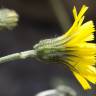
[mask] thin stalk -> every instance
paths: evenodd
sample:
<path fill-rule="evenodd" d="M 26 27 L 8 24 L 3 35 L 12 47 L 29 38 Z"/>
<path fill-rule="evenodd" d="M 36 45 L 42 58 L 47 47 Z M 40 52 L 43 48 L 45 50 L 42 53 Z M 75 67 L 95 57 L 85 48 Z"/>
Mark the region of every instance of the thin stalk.
<path fill-rule="evenodd" d="M 21 59 L 32 58 L 36 56 L 36 51 L 34 50 L 29 50 L 27 51 L 26 51 L 18 53 L 11 54 L 0 58 L 0 64 L 11 61 L 20 60 Z"/>

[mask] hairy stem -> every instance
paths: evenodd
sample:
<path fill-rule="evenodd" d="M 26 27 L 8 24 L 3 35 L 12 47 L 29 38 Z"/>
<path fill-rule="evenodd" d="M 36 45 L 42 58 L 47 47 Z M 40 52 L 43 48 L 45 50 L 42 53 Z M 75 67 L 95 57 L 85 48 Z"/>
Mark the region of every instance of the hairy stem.
<path fill-rule="evenodd" d="M 0 64 L 3 63 L 16 60 L 24 59 L 28 58 L 32 58 L 36 56 L 36 51 L 34 50 L 30 50 L 26 51 L 18 53 L 11 54 L 0 58 Z"/>

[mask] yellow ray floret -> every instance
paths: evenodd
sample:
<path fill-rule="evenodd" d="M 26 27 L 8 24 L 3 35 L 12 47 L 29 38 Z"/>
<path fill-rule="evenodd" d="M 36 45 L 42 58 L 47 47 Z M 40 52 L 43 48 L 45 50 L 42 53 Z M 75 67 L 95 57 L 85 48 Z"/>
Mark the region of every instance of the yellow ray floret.
<path fill-rule="evenodd" d="M 87 89 L 91 89 L 90 85 L 88 83 L 85 78 L 84 78 L 78 73 L 74 71 L 73 73 L 78 80 L 81 84 L 83 88 Z"/>
<path fill-rule="evenodd" d="M 80 11 L 78 15 L 77 14 L 76 8 L 74 6 L 73 12 L 73 16 L 74 14 L 75 21 L 72 26 L 67 33 L 63 35 L 65 37 L 67 34 L 68 36 L 72 35 L 75 30 L 77 30 L 78 26 L 79 25 L 81 25 L 83 21 L 84 20 L 84 16 L 83 16 L 86 11 L 87 11 L 88 7 L 84 5 L 83 6 Z M 79 24 L 80 22 L 81 24 Z"/>
<path fill-rule="evenodd" d="M 78 14 L 77 13 L 75 6 L 73 9 L 73 13 L 75 21 L 74 22 L 72 26 L 69 30 L 69 31 L 64 34 L 64 35 L 59 38 L 62 43 L 60 44 L 64 44 L 65 50 L 72 50 L 68 52 L 67 51 L 68 57 L 66 54 L 66 57 L 62 58 L 64 62 L 65 61 L 69 64 L 67 64 L 77 79 L 85 90 L 91 88 L 90 83 L 89 85 L 88 81 L 95 84 L 96 82 L 96 68 L 94 66 L 96 62 L 95 58 L 96 54 L 96 44 L 92 43 L 88 43 L 87 41 L 95 40 L 94 39 L 94 35 L 92 34 L 96 31 L 95 30 L 94 26 L 93 21 L 89 21 L 83 24 L 84 18 L 84 13 L 87 11 L 88 7 L 84 5 L 83 6 Z"/>

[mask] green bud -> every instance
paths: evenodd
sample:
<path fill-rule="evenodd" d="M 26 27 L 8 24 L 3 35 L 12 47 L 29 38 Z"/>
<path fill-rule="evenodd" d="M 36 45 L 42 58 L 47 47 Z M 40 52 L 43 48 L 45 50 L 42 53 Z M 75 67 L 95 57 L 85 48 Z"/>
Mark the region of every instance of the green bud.
<path fill-rule="evenodd" d="M 4 8 L 5 9 L 0 9 L 0 29 L 6 28 L 5 29 L 7 28 L 8 29 L 13 29 L 17 24 L 19 16 L 18 15 L 14 10 L 12 10 Z"/>

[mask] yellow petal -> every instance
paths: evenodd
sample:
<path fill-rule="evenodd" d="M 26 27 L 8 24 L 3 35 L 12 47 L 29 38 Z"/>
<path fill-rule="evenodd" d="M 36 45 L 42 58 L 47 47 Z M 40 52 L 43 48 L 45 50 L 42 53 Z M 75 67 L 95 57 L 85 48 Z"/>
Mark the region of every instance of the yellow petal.
<path fill-rule="evenodd" d="M 78 29 L 80 27 L 83 22 L 85 17 L 83 16 L 80 20 L 78 24 Z"/>
<path fill-rule="evenodd" d="M 87 11 L 88 7 L 84 5 L 83 6 L 80 11 L 75 21 L 72 26 L 69 30 L 64 36 L 64 37 L 69 34 L 69 35 L 73 34 L 74 30 L 74 28 L 75 30 L 78 25 L 78 23 L 86 11 Z M 75 13 L 74 13 L 75 15 L 77 14 Z M 75 10 L 75 9 L 74 8 L 74 10 Z"/>
<path fill-rule="evenodd" d="M 84 5 L 83 5 L 78 15 L 77 14 L 76 8 L 74 6 L 73 12 L 73 16 L 74 14 L 75 21 L 72 26 L 68 31 L 69 32 L 67 32 L 63 35 L 58 38 L 57 40 L 61 42 L 64 42 L 70 39 L 70 36 L 74 34 L 75 32 L 79 32 L 77 31 L 78 27 L 81 27 L 79 26 L 83 23 L 84 17 L 85 16 L 83 16 L 86 11 L 87 11 L 88 7 Z"/>
<path fill-rule="evenodd" d="M 94 40 L 94 36 L 95 35 L 91 34 L 84 40 L 86 41 L 90 41 Z"/>
<path fill-rule="evenodd" d="M 80 74 L 74 71 L 73 72 L 73 73 L 82 86 L 85 90 L 90 89 L 91 89 L 91 87 L 86 79 L 85 79 L 80 75 L 78 75 Z"/>
<path fill-rule="evenodd" d="M 74 5 L 73 12 L 73 14 L 75 21 L 77 17 L 77 11 L 75 6 Z"/>
<path fill-rule="evenodd" d="M 83 76 L 89 81 L 92 83 L 96 84 L 96 76 L 87 75 Z"/>
<path fill-rule="evenodd" d="M 78 29 L 76 33 L 72 33 L 74 34 L 70 37 L 69 43 L 68 41 L 67 45 L 72 45 L 76 43 L 79 44 L 77 43 L 84 42 L 86 39 L 87 38 L 91 35 L 92 35 L 95 30 L 94 27 L 93 21 L 88 21 L 88 22 L 84 24 Z M 89 41 L 93 39 L 91 37 Z"/>
<path fill-rule="evenodd" d="M 85 5 L 83 5 L 78 15 L 78 17 L 77 21 L 79 21 L 83 15 L 88 9 L 89 8 Z"/>

